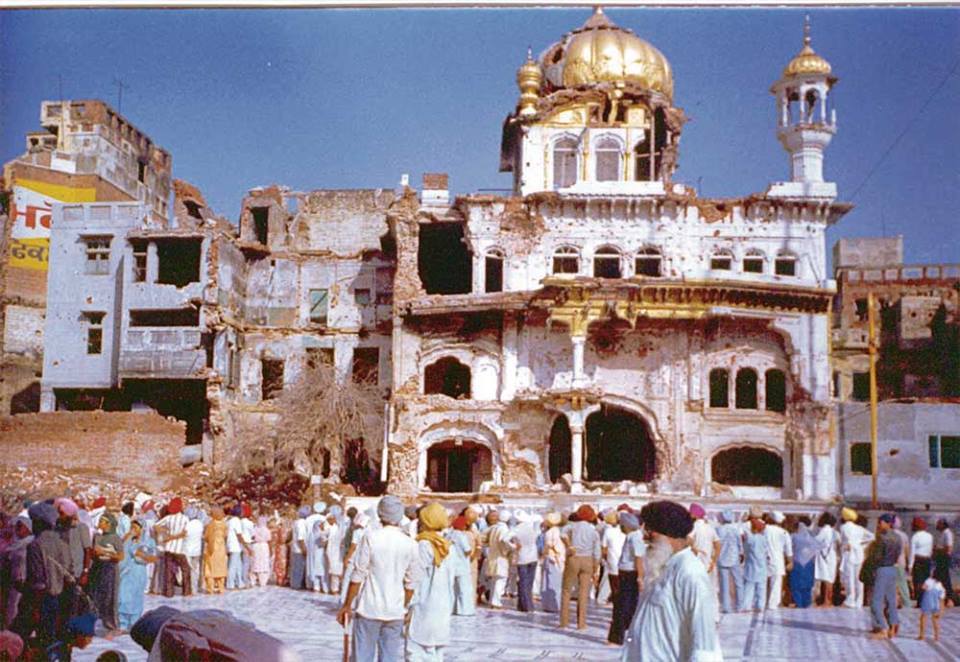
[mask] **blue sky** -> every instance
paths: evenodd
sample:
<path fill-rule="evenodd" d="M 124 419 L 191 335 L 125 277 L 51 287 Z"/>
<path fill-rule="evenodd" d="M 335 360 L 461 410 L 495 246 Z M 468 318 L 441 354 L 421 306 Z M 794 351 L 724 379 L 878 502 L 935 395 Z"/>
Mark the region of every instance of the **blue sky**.
<path fill-rule="evenodd" d="M 102 98 L 117 105 L 116 78 L 126 82 L 121 112 L 173 155 L 174 174 L 199 186 L 214 209 L 235 220 L 246 189 L 276 182 L 296 189 L 394 187 L 404 172 L 418 185 L 423 171 L 448 171 L 452 189 L 458 193 L 510 187 L 510 175 L 497 173 L 501 122 L 517 101 L 515 74 L 529 44 L 537 53 L 588 18 L 590 9 L 490 9 L 264 10 L 37 10 L 0 12 L 0 157 L 4 162 L 22 152 L 25 132 L 38 129 L 39 101 L 58 97 L 58 75 L 66 98 Z M 831 62 L 840 80 L 833 93 L 840 128 L 826 155 L 825 173 L 857 207 L 830 233 L 828 249 L 841 236 L 905 235 L 907 260 L 918 262 L 960 261 L 960 68 L 960 11 L 953 9 L 905 9 L 822 8 L 811 11 L 814 48 Z M 670 59 L 675 75 L 675 101 L 691 118 L 682 136 L 678 180 L 700 185 L 705 196 L 735 196 L 757 191 L 788 176 L 787 156 L 775 138 L 775 106 L 769 87 L 801 45 L 803 10 L 739 9 L 610 9 L 607 15 L 657 46 Z M 882 157 L 902 131 L 900 143 Z"/>

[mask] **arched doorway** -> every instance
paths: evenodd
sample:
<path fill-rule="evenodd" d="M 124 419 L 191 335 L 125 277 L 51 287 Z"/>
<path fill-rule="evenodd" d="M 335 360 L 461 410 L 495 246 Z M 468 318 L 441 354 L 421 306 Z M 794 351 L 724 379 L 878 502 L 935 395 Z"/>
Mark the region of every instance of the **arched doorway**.
<path fill-rule="evenodd" d="M 586 479 L 593 481 L 618 481 L 627 480 L 645 482 L 652 480 L 656 474 L 655 448 L 647 425 L 640 417 L 626 410 L 615 407 L 605 406 L 586 419 Z"/>
<path fill-rule="evenodd" d="M 478 492 L 482 482 L 493 478 L 493 463 L 491 450 L 482 444 L 463 440 L 448 440 L 432 445 L 427 452 L 427 463 L 426 486 L 435 492 Z"/>
<path fill-rule="evenodd" d="M 549 479 L 551 483 L 556 483 L 564 473 L 571 473 L 571 444 L 572 436 L 567 417 L 561 414 L 556 417 L 551 429 L 548 446 L 548 459 Z"/>
<path fill-rule="evenodd" d="M 714 482 L 728 485 L 745 486 L 783 487 L 783 462 L 781 456 L 772 451 L 760 448 L 748 447 L 735 447 L 715 453 L 711 461 L 711 477 Z"/>
<path fill-rule="evenodd" d="M 471 375 L 470 368 L 453 357 L 445 357 L 425 367 L 424 394 L 442 394 L 455 399 L 469 398 L 471 393 Z"/>

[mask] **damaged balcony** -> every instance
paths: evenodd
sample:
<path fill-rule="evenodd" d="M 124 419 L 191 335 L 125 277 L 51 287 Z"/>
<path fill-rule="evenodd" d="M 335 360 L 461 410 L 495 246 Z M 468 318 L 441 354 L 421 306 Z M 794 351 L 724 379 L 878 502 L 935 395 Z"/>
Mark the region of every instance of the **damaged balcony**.
<path fill-rule="evenodd" d="M 129 324 L 125 332 L 119 355 L 118 373 L 121 379 L 134 378 L 182 378 L 199 376 L 207 365 L 207 353 L 203 345 L 203 335 L 199 326 L 199 312 L 195 307 L 168 310 L 152 310 L 142 309 L 129 311 Z"/>

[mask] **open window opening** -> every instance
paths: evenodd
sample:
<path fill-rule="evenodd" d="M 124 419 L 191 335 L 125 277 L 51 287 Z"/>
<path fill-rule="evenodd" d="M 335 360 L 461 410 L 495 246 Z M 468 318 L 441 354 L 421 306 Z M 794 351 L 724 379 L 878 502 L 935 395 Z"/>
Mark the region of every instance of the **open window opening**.
<path fill-rule="evenodd" d="M 269 231 L 269 207 L 251 207 L 250 210 L 253 221 L 255 237 L 257 242 L 263 245 L 268 245 Z"/>
<path fill-rule="evenodd" d="M 593 481 L 619 481 L 626 480 L 646 482 L 654 479 L 656 470 L 655 448 L 646 423 L 636 415 L 620 408 L 604 406 L 601 410 L 590 415 L 586 422 L 586 477 Z"/>
<path fill-rule="evenodd" d="M 732 269 L 733 257 L 729 251 L 724 250 L 716 251 L 711 258 L 710 265 L 711 270 L 721 270 L 728 271 Z"/>
<path fill-rule="evenodd" d="M 711 461 L 711 476 L 713 482 L 728 485 L 762 487 L 783 487 L 783 462 L 781 456 L 769 450 L 750 447 L 735 447 L 715 453 Z"/>
<path fill-rule="evenodd" d="M 87 346 L 86 353 L 89 355 L 98 355 L 102 353 L 103 339 L 103 320 L 105 316 L 105 312 L 83 312 L 83 318 L 86 325 L 87 337 Z"/>
<path fill-rule="evenodd" d="M 579 273 L 579 253 L 574 247 L 561 247 L 554 251 L 552 269 L 553 274 L 567 274 L 574 275 Z"/>
<path fill-rule="evenodd" d="M 200 268 L 201 262 L 202 240 L 197 238 L 189 239 L 158 239 L 156 243 L 157 247 L 158 269 L 157 282 L 181 287 L 200 281 Z"/>
<path fill-rule="evenodd" d="M 145 282 L 147 275 L 147 253 L 148 255 L 147 242 L 144 240 L 132 240 L 131 243 L 133 255 L 133 282 Z"/>
<path fill-rule="evenodd" d="M 558 482 L 563 475 L 572 472 L 571 450 L 572 436 L 567 418 L 563 415 L 558 415 L 553 422 L 550 433 L 548 445 L 548 460 L 549 480 L 553 483 Z"/>
<path fill-rule="evenodd" d="M 356 347 L 353 352 L 352 373 L 352 378 L 354 382 L 376 385 L 379 383 L 379 348 L 375 347 Z"/>
<path fill-rule="evenodd" d="M 491 450 L 479 443 L 463 440 L 447 440 L 430 447 L 427 452 L 427 469 L 426 484 L 433 492 L 443 492 L 466 493 L 479 491 L 482 482 L 492 480 L 493 476 L 493 463 Z"/>
<path fill-rule="evenodd" d="M 146 170 L 147 166 L 146 162 L 142 160 L 138 160 L 138 182 L 145 183 L 146 177 Z"/>
<path fill-rule="evenodd" d="M 868 372 L 855 372 L 852 376 L 852 396 L 853 400 L 864 402 L 870 400 L 870 381 Z"/>
<path fill-rule="evenodd" d="M 872 461 L 871 444 L 868 442 L 858 442 L 850 444 L 850 473 L 869 475 L 872 473 Z"/>
<path fill-rule="evenodd" d="M 615 247 L 609 246 L 605 246 L 598 249 L 594 256 L 594 277 L 601 278 L 622 278 L 621 263 L 621 254 Z"/>
<path fill-rule="evenodd" d="M 466 244 L 464 236 L 464 227 L 462 223 L 433 223 L 419 225 L 418 272 L 426 294 L 461 294 L 470 293 L 472 289 L 472 256 Z"/>
<path fill-rule="evenodd" d="M 662 179 L 664 174 L 662 168 L 664 149 L 668 141 L 668 133 L 666 125 L 665 113 L 663 109 L 658 107 L 654 112 L 653 161 L 653 180 L 656 181 Z"/>
<path fill-rule="evenodd" d="M 565 188 L 575 185 L 577 178 L 577 141 L 572 138 L 562 138 L 555 143 L 553 153 L 553 180 L 555 189 Z"/>
<path fill-rule="evenodd" d="M 743 273 L 755 273 L 762 274 L 764 270 L 764 255 L 758 251 L 750 250 L 743 259 Z"/>
<path fill-rule="evenodd" d="M 503 276 L 504 258 L 502 253 L 498 250 L 492 250 L 487 252 L 484 265 L 485 269 L 484 273 L 485 279 L 485 292 L 503 292 Z"/>
<path fill-rule="evenodd" d="M 637 276 L 654 277 L 658 277 L 662 276 L 662 256 L 659 249 L 652 247 L 647 247 L 640 250 L 635 260 L 635 272 Z"/>
<path fill-rule="evenodd" d="M 201 211 L 202 207 L 198 203 L 193 200 L 184 200 L 183 203 L 187 211 L 188 215 L 194 218 L 202 220 L 202 216 Z"/>
<path fill-rule="evenodd" d="M 612 137 L 606 136 L 597 141 L 595 149 L 596 171 L 595 173 L 596 181 L 617 181 L 620 179 L 622 151 L 619 141 Z"/>
<path fill-rule="evenodd" d="M 782 413 L 786 412 L 786 382 L 785 373 L 778 369 L 770 369 L 765 372 L 765 405 L 767 410 Z"/>
<path fill-rule="evenodd" d="M 85 274 L 92 275 L 105 275 L 110 273 L 110 252 L 111 236 L 89 236 L 82 239 L 85 245 L 85 253 L 86 257 L 85 266 Z"/>
<path fill-rule="evenodd" d="M 635 144 L 634 149 L 634 179 L 637 181 L 651 181 L 653 177 L 651 146 L 651 132 L 648 128 L 643 131 L 644 138 Z"/>
<path fill-rule="evenodd" d="M 131 327 L 199 327 L 199 309 L 194 307 L 185 308 L 159 309 L 133 309 L 129 311 Z"/>
<path fill-rule="evenodd" d="M 262 400 L 270 400 L 276 398 L 283 391 L 284 385 L 284 360 L 268 357 L 261 357 L 261 396 Z"/>
<path fill-rule="evenodd" d="M 728 408 L 729 404 L 729 374 L 728 370 L 720 368 L 715 368 L 710 371 L 709 376 L 709 406 L 712 408 Z"/>
<path fill-rule="evenodd" d="M 775 259 L 775 274 L 785 276 L 797 276 L 797 260 L 795 256 L 782 254 Z"/>
<path fill-rule="evenodd" d="M 323 366 L 333 366 L 334 362 L 334 348 L 330 347 L 308 347 L 306 350 L 306 366 L 311 369 Z"/>
<path fill-rule="evenodd" d="M 462 399 L 469 398 L 471 394 L 471 375 L 470 368 L 453 357 L 445 357 L 425 367 L 424 380 L 424 394 L 441 394 L 456 399 Z"/>
<path fill-rule="evenodd" d="M 736 375 L 736 409 L 757 409 L 758 396 L 757 392 L 758 380 L 757 372 L 751 368 L 741 368 Z"/>

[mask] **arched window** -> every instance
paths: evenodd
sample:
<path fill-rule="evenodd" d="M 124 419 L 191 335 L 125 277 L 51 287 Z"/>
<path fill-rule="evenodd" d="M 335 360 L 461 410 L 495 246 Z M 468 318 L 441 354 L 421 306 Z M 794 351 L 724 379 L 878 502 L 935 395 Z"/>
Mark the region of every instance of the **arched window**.
<path fill-rule="evenodd" d="M 737 371 L 736 380 L 736 409 L 757 409 L 758 396 L 757 392 L 758 380 L 758 376 L 756 371 L 750 368 L 743 368 Z"/>
<path fill-rule="evenodd" d="M 785 252 L 781 252 L 777 257 L 775 261 L 775 274 L 785 276 L 797 276 L 797 258 L 793 254 Z"/>
<path fill-rule="evenodd" d="M 456 399 L 470 398 L 471 392 L 471 377 L 470 368 L 453 357 L 444 357 L 426 367 L 424 377 L 424 394 L 441 394 Z"/>
<path fill-rule="evenodd" d="M 760 251 L 756 249 L 751 249 L 745 254 L 743 261 L 743 273 L 764 273 L 764 254 Z"/>
<path fill-rule="evenodd" d="M 807 91 L 804 100 L 804 123 L 813 123 L 819 96 L 817 90 L 811 89 Z"/>
<path fill-rule="evenodd" d="M 770 369 L 765 372 L 765 405 L 767 410 L 784 413 L 786 409 L 786 381 L 784 372 L 778 369 Z"/>
<path fill-rule="evenodd" d="M 622 278 L 621 259 L 621 254 L 617 248 L 610 246 L 603 246 L 597 250 L 594 256 L 594 277 L 601 278 Z"/>
<path fill-rule="evenodd" d="M 659 249 L 654 247 L 646 247 L 639 250 L 635 262 L 635 275 L 639 276 L 654 277 L 660 277 L 662 274 L 662 255 Z"/>
<path fill-rule="evenodd" d="M 577 179 L 578 143 L 574 138 L 566 137 L 560 139 L 554 144 L 553 155 L 553 180 L 555 189 L 566 188 L 575 184 Z"/>
<path fill-rule="evenodd" d="M 714 252 L 713 256 L 711 257 L 710 266 L 711 270 L 726 270 L 728 271 L 732 269 L 733 257 L 732 253 L 729 250 L 721 249 Z"/>
<path fill-rule="evenodd" d="M 779 487 L 783 486 L 783 462 L 780 456 L 769 450 L 750 447 L 736 447 L 716 452 L 711 461 L 711 478 L 713 482 L 727 485 Z"/>
<path fill-rule="evenodd" d="M 710 370 L 709 377 L 709 406 L 712 408 L 727 408 L 729 405 L 729 373 L 726 369 L 718 368 Z"/>
<path fill-rule="evenodd" d="M 596 171 L 596 181 L 618 181 L 621 177 L 621 172 L 622 168 L 621 164 L 622 152 L 619 141 L 612 137 L 606 136 L 597 141 L 595 149 Z"/>
<path fill-rule="evenodd" d="M 504 254 L 498 249 L 489 249 L 485 256 L 485 292 L 499 292 L 503 291 L 503 276 Z"/>
<path fill-rule="evenodd" d="M 558 248 L 554 253 L 552 269 L 553 274 L 579 274 L 579 252 L 575 248 L 568 246 Z"/>

